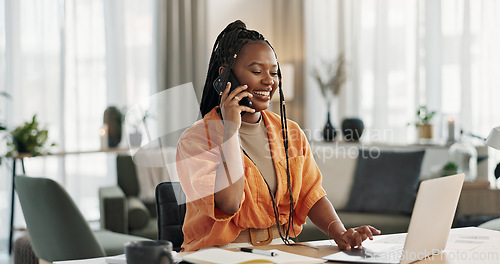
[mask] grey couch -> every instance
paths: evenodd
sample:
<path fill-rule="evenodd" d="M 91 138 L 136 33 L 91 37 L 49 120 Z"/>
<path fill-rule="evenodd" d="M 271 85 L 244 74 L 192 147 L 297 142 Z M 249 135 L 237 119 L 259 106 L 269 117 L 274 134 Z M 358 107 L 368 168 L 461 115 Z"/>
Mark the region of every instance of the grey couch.
<path fill-rule="evenodd" d="M 158 234 L 156 213 L 156 209 L 154 201 L 150 202 L 146 202 L 139 199 L 140 186 L 137 175 L 137 170 L 131 156 L 125 155 L 117 155 L 117 186 L 101 187 L 99 190 L 100 212 L 101 215 L 100 220 L 102 228 L 115 232 L 134 235 L 157 240 Z"/>

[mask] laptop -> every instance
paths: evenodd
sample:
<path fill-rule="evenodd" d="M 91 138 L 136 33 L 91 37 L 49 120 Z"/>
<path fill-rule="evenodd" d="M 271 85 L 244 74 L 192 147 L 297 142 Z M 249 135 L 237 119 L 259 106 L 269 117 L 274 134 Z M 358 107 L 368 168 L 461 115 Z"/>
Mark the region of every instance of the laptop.
<path fill-rule="evenodd" d="M 405 264 L 424 259 L 431 255 L 438 254 L 445 249 L 446 244 L 459 199 L 464 179 L 464 173 L 455 175 L 432 179 L 423 181 L 420 185 L 407 234 L 395 234 L 363 245 L 362 249 L 353 249 L 336 253 L 323 257 L 324 260 L 340 262 L 357 263 L 396 263 Z"/>

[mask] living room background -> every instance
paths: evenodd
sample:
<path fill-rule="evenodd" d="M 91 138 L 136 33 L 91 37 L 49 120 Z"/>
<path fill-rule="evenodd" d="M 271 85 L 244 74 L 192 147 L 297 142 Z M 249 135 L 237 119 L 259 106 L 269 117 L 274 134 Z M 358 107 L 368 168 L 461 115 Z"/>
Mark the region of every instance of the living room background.
<path fill-rule="evenodd" d="M 273 43 L 281 63 L 291 64 L 295 69 L 294 98 L 287 102 L 288 116 L 310 132 L 311 139 L 316 140 L 326 120 L 326 108 L 318 86 L 312 76 L 312 69 L 325 60 L 334 60 L 343 51 L 346 57 L 348 77 L 332 112 L 334 124 L 338 129 L 343 118 L 353 116 L 361 117 L 367 128 L 366 140 L 403 144 L 416 140 L 416 129 L 406 124 L 414 121 L 416 109 L 422 104 L 439 113 L 435 121 L 437 139 L 445 139 L 444 124 L 452 116 L 464 131 L 485 137 L 492 127 L 499 125 L 500 112 L 495 109 L 496 101 L 500 96 L 500 59 L 499 2 L 494 0 L 471 1 L 463 0 L 420 1 L 416 0 L 339 0 L 335 1 L 321 0 L 259 0 L 255 1 L 239 0 L 108 0 L 0 0 L 0 50 L 0 90 L 11 94 L 11 99 L 0 97 L 0 120 L 5 120 L 10 130 L 30 119 L 34 114 L 49 131 L 50 140 L 58 143 L 53 152 L 100 149 L 98 131 L 102 123 L 103 113 L 107 106 L 128 107 L 160 90 L 187 82 L 193 82 L 196 92 L 200 94 L 211 49 L 217 33 L 230 21 L 240 19 L 261 32 Z M 113 160 L 107 153 L 31 158 L 25 164 L 29 175 L 53 178 L 63 183 L 89 221 L 99 218 L 97 187 L 115 183 Z M 5 159 L 0 168 L 0 226 L 8 227 L 10 209 L 11 161 Z M 376 138 L 369 132 L 378 130 L 391 131 L 390 136 Z M 198 55 L 187 62 L 180 55 L 196 51 Z M 16 225 L 22 225 L 22 214 L 17 205 Z M 8 231 L 5 227 L 0 233 L 0 240 L 7 239 Z M 181 73 L 190 65 L 198 69 L 192 73 Z M 5 152 L 3 142 L 0 146 L 0 156 Z M 498 162 L 499 158 L 494 152 L 491 157 Z M 0 250 L 7 244 L 1 242 Z M 183 51 L 176 55 L 176 48 Z"/>

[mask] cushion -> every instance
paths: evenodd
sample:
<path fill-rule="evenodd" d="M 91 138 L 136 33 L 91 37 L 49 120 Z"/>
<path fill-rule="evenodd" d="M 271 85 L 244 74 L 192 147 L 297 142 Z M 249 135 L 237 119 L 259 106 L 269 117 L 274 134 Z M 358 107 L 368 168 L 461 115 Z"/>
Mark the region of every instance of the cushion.
<path fill-rule="evenodd" d="M 142 201 L 136 197 L 128 197 L 127 201 L 128 203 L 128 213 L 129 229 L 139 229 L 144 227 L 148 225 L 151 216 L 149 211 Z"/>
<path fill-rule="evenodd" d="M 322 185 L 328 196 L 328 198 L 331 202 L 336 210 L 342 210 L 345 206 L 349 197 L 349 193 L 354 179 L 354 173 L 357 160 L 358 148 L 353 146 L 351 147 L 336 147 L 322 145 L 318 146 L 311 146 L 315 160 L 322 174 Z"/>
<path fill-rule="evenodd" d="M 418 186 L 418 180 L 425 150 L 413 151 L 383 151 L 372 149 L 359 149 L 358 161 L 356 166 L 354 180 L 350 193 L 349 198 L 344 211 L 359 212 L 386 213 L 394 213 L 411 214 L 415 200 Z"/>

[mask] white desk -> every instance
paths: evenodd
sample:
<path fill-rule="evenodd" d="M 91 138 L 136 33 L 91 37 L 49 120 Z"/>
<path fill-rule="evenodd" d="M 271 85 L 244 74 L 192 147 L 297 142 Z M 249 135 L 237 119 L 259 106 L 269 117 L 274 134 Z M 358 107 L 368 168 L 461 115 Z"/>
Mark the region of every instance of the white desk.
<path fill-rule="evenodd" d="M 473 227 L 461 228 L 452 229 L 450 233 L 445 251 L 441 254 L 430 257 L 418 262 L 419 263 L 465 263 L 500 263 L 500 232 Z M 316 248 L 307 247 L 278 245 L 271 245 L 256 247 L 256 248 L 268 250 L 271 249 L 277 249 L 288 252 L 307 256 L 319 258 L 339 251 L 337 247 L 332 246 L 333 241 L 321 240 L 322 241 L 307 242 L 305 243 Z M 68 261 L 54 262 L 54 264 L 106 264 L 105 258 L 92 259 L 73 261 Z M 393 235 L 382 235 L 375 237 L 374 241 L 384 239 L 399 239 L 402 234 L 395 234 Z M 183 252 L 178 255 L 190 254 L 188 252 Z"/>

